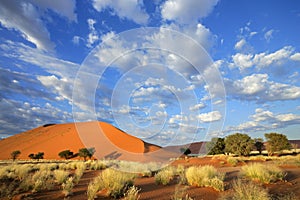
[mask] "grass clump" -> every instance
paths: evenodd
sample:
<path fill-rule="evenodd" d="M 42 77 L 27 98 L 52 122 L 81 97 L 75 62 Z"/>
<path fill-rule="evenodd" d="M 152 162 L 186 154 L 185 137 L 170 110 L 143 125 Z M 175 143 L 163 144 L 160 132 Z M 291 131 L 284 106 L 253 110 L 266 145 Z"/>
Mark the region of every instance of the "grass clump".
<path fill-rule="evenodd" d="M 32 192 L 39 192 L 39 191 L 52 188 L 54 184 L 52 175 L 51 171 L 47 170 L 43 170 L 45 171 L 38 171 L 32 176 L 33 186 Z"/>
<path fill-rule="evenodd" d="M 131 187 L 127 190 L 127 191 L 124 196 L 124 200 L 138 200 L 140 197 L 140 195 L 138 194 L 140 190 L 141 189 L 136 188 L 138 187 L 133 186 Z"/>
<path fill-rule="evenodd" d="M 244 183 L 239 179 L 235 181 L 234 181 L 232 187 L 233 185 L 233 189 L 234 193 L 230 196 L 228 196 L 221 199 L 223 200 L 271 200 L 271 198 L 270 198 L 267 190 L 260 186 L 251 182 L 245 183 Z"/>
<path fill-rule="evenodd" d="M 230 165 L 235 166 L 239 163 L 239 159 L 234 157 L 229 157 L 228 156 L 227 161 Z"/>
<path fill-rule="evenodd" d="M 180 185 L 176 185 L 174 194 L 172 198 L 170 199 L 175 200 L 192 200 L 191 196 L 190 198 L 186 191 L 187 189 L 187 187 L 185 187 L 181 188 Z"/>
<path fill-rule="evenodd" d="M 218 191 L 224 191 L 224 182 L 223 182 L 225 175 L 224 173 L 219 173 L 213 166 L 207 165 L 206 166 L 198 167 L 193 166 L 188 168 L 185 173 L 188 184 L 191 185 L 201 187 L 211 187 Z"/>
<path fill-rule="evenodd" d="M 88 197 L 88 199 L 93 199 L 96 197 L 96 193 L 101 190 L 105 189 L 107 191 L 107 195 L 112 197 L 114 198 L 118 198 L 124 195 L 129 187 L 133 186 L 133 181 L 135 177 L 135 175 L 130 173 L 123 172 L 108 168 L 109 169 L 106 169 L 97 177 L 89 184 L 87 193 Z"/>
<path fill-rule="evenodd" d="M 61 184 L 65 182 L 69 176 L 69 172 L 62 170 L 54 170 L 53 172 L 55 179 L 57 183 Z"/>
<path fill-rule="evenodd" d="M 265 165 L 258 163 L 254 163 L 252 164 L 246 165 L 241 168 L 242 172 L 243 175 L 249 178 L 254 181 L 257 181 L 268 184 L 279 180 L 283 180 L 286 174 L 279 168 L 273 165 Z"/>
<path fill-rule="evenodd" d="M 62 185 L 62 191 L 65 196 L 66 197 L 72 194 L 72 190 L 74 186 L 73 179 L 73 177 L 69 177 Z"/>
<path fill-rule="evenodd" d="M 173 179 L 176 174 L 176 169 L 173 167 L 167 167 L 158 172 L 155 176 L 155 182 L 158 184 L 166 185 L 170 183 L 169 182 Z"/>

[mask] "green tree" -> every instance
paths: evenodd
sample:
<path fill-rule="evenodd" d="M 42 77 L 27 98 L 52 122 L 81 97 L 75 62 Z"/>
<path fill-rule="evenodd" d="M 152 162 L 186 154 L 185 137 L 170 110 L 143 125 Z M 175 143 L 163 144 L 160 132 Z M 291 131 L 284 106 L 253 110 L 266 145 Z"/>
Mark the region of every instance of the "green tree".
<path fill-rule="evenodd" d="M 17 158 L 21 153 L 21 151 L 20 150 L 16 150 L 11 153 L 11 157 L 13 160 L 14 162 Z"/>
<path fill-rule="evenodd" d="M 291 147 L 291 146 L 286 136 L 287 135 L 276 133 L 267 133 L 266 132 L 265 137 L 267 141 L 267 145 L 266 146 L 268 153 L 269 156 L 273 155 L 275 152 L 279 152 L 283 150 L 290 149 Z"/>
<path fill-rule="evenodd" d="M 61 151 L 58 155 L 62 158 L 67 159 L 65 160 L 72 158 L 74 154 L 72 151 L 68 150 L 63 150 L 65 151 Z"/>
<path fill-rule="evenodd" d="M 34 159 L 35 155 L 32 153 L 27 156 L 31 159 Z"/>
<path fill-rule="evenodd" d="M 182 148 L 180 149 L 181 153 L 183 153 L 185 155 L 191 154 L 191 150 L 188 148 Z"/>
<path fill-rule="evenodd" d="M 87 157 L 91 158 L 94 154 L 95 152 L 95 148 L 83 148 L 79 149 L 78 155 L 79 157 L 83 157 L 84 159 L 85 162 Z"/>
<path fill-rule="evenodd" d="M 263 139 L 261 138 L 258 138 L 254 139 L 254 145 L 257 151 L 259 151 L 259 154 L 261 154 L 264 146 Z"/>
<path fill-rule="evenodd" d="M 206 144 L 206 148 L 208 153 L 208 155 L 225 154 L 225 139 L 223 138 L 212 138 L 211 141 Z"/>
<path fill-rule="evenodd" d="M 253 141 L 250 136 L 246 135 L 248 134 L 235 133 L 237 134 L 230 135 L 225 138 L 225 152 L 230 153 L 236 154 L 239 156 L 248 156 L 250 153 L 253 147 L 254 142 Z"/>
<path fill-rule="evenodd" d="M 34 159 L 38 159 L 37 160 L 45 158 L 44 157 L 44 152 L 37 152 L 39 153 L 35 154 Z"/>

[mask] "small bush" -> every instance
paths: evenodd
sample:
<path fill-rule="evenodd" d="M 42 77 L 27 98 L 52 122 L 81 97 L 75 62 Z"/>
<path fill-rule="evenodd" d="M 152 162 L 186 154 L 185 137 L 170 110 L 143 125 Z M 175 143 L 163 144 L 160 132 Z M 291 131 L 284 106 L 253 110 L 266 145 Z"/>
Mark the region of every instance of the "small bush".
<path fill-rule="evenodd" d="M 33 183 L 33 188 L 32 192 L 38 192 L 45 189 L 49 189 L 53 187 L 54 184 L 52 176 L 51 171 L 50 171 L 44 170 L 46 171 L 38 171 L 32 176 L 32 180 L 34 184 Z"/>
<path fill-rule="evenodd" d="M 63 193 L 66 197 L 72 194 L 72 190 L 74 186 L 73 179 L 73 177 L 69 177 L 66 181 L 66 182 L 62 184 L 62 191 Z"/>
<path fill-rule="evenodd" d="M 61 184 L 65 182 L 67 179 L 69 175 L 69 172 L 62 170 L 57 170 L 53 171 L 54 176 L 56 181 L 57 181 L 57 183 Z"/>
<path fill-rule="evenodd" d="M 175 167 L 167 167 L 158 172 L 155 176 L 155 182 L 158 184 L 166 185 L 173 179 L 176 174 L 176 169 L 173 168 Z"/>
<path fill-rule="evenodd" d="M 223 191 L 224 189 L 224 184 L 223 179 L 224 181 L 224 174 L 222 173 L 220 173 L 212 166 L 207 165 L 202 167 L 197 167 L 193 166 L 188 168 L 186 171 L 186 178 L 189 185 L 192 185 L 200 187 L 212 187 L 218 191 Z"/>
<path fill-rule="evenodd" d="M 246 165 L 241 168 L 242 172 L 243 175 L 255 181 L 260 181 L 260 182 L 268 184 L 268 183 L 275 182 L 279 180 L 283 180 L 286 174 L 279 168 L 273 165 L 263 165 L 258 163 L 254 163 L 252 164 Z"/>
<path fill-rule="evenodd" d="M 140 190 L 141 189 L 136 188 L 138 187 L 133 186 L 129 188 L 125 194 L 124 200 L 137 200 L 140 198 L 140 194 L 139 196 L 138 194 Z"/>

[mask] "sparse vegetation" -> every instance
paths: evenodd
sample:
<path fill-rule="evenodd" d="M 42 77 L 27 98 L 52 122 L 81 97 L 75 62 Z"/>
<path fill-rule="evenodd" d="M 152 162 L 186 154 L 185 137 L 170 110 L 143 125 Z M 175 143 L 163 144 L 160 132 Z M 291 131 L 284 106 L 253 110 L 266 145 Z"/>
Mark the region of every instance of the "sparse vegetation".
<path fill-rule="evenodd" d="M 95 148 L 81 148 L 80 150 L 79 148 L 78 156 L 84 158 L 84 160 L 85 162 L 87 158 L 88 158 L 92 159 L 90 158 L 94 155 L 95 151 Z"/>
<path fill-rule="evenodd" d="M 69 176 L 69 172 L 68 172 L 64 170 L 54 170 L 53 172 L 55 179 L 57 182 L 57 183 L 61 184 L 65 182 Z"/>
<path fill-rule="evenodd" d="M 136 188 L 138 187 L 133 186 L 129 188 L 125 194 L 124 200 L 138 200 L 140 197 L 140 195 L 138 194 L 140 190 L 141 189 Z"/>

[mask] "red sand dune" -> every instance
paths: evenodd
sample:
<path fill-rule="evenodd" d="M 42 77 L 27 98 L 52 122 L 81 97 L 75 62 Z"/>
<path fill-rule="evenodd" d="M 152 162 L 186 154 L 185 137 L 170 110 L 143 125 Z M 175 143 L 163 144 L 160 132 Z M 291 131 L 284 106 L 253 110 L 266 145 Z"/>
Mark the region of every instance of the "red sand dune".
<path fill-rule="evenodd" d="M 107 158 L 116 158 L 129 157 L 131 154 L 136 155 L 142 155 L 156 151 L 160 149 L 158 146 L 147 143 L 120 130 L 109 124 L 102 122 L 83 122 L 79 123 L 59 124 L 42 126 L 7 138 L 0 141 L 0 159 L 10 159 L 10 153 L 15 150 L 20 150 L 21 154 L 19 158 L 24 159 L 28 159 L 28 155 L 31 153 L 45 152 L 44 159 L 59 159 L 58 153 L 68 149 L 76 153 L 81 148 L 87 148 L 94 147 L 96 150 L 95 157 L 99 159 L 104 157 Z"/>
<path fill-rule="evenodd" d="M 20 159 L 28 159 L 28 154 L 33 153 L 44 152 L 44 159 L 59 159 L 58 153 L 64 150 L 70 150 L 76 154 L 80 148 L 89 148 L 93 147 L 97 150 L 94 156 L 97 159 L 107 158 L 105 159 L 118 159 L 140 161 L 164 161 L 176 155 L 155 145 L 147 143 L 116 128 L 108 123 L 100 122 L 79 122 L 81 123 L 58 124 L 54 125 L 42 126 L 7 138 L 0 141 L 0 159 L 9 159 L 12 151 L 17 150 L 21 151 Z"/>

